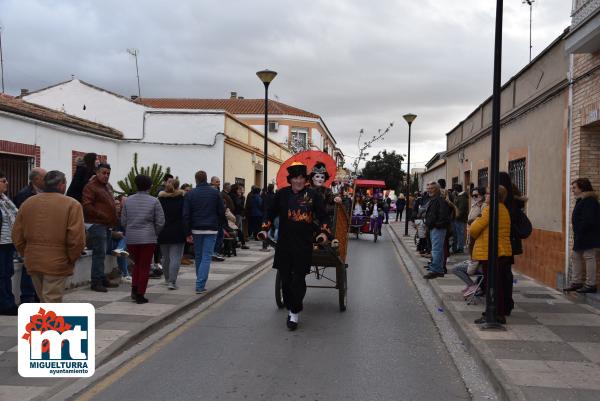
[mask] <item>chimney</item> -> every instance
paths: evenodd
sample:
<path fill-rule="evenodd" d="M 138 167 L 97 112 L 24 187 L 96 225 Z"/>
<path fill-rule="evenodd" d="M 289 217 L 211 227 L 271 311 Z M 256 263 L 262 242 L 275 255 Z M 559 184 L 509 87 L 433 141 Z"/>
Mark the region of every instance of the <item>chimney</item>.
<path fill-rule="evenodd" d="M 137 95 L 136 95 L 131 95 L 131 100 L 134 101 L 139 98 L 138 97 Z"/>
<path fill-rule="evenodd" d="M 29 90 L 27 89 L 21 89 L 21 93 L 20 96 L 24 96 L 28 94 L 29 92 Z"/>
<path fill-rule="evenodd" d="M 231 92 L 230 95 L 230 99 L 237 99 L 237 92 Z"/>
<path fill-rule="evenodd" d="M 238 99 L 244 99 L 244 97 L 240 96 L 239 95 Z"/>

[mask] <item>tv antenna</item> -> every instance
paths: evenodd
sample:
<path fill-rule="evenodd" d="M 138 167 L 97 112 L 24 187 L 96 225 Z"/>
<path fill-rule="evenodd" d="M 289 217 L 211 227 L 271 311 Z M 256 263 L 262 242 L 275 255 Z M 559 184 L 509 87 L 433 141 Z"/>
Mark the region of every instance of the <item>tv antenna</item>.
<path fill-rule="evenodd" d="M 141 99 L 140 79 L 139 77 L 138 58 L 139 50 L 134 48 L 128 48 L 127 51 L 130 55 L 134 56 L 135 60 L 136 70 L 137 79 L 138 91 L 138 98 Z"/>
<path fill-rule="evenodd" d="M 529 33 L 530 33 L 529 38 L 529 62 L 531 62 L 532 58 L 532 10 L 533 4 L 536 0 L 522 0 L 522 4 L 526 4 L 529 5 L 530 10 Z"/>
<path fill-rule="evenodd" d="M 5 91 L 4 77 L 3 60 L 2 41 L 2 32 L 3 28 L 0 24 L 0 73 L 1 79 L 2 93 L 6 92 Z"/>

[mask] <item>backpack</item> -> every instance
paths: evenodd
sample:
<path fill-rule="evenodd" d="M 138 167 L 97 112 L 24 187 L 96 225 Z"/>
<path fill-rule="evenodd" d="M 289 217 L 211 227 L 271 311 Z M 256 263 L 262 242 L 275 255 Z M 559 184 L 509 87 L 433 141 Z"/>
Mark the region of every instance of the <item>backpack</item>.
<path fill-rule="evenodd" d="M 514 221 L 513 219 L 512 223 L 514 224 L 514 232 L 518 239 L 522 240 L 527 238 L 531 235 L 533 228 L 531 222 L 527 216 L 521 208 L 516 208 Z"/>

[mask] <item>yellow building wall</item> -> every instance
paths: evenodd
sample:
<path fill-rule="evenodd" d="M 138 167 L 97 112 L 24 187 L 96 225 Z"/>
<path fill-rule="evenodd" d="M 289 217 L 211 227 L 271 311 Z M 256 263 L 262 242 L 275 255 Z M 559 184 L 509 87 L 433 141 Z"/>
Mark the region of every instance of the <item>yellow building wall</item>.
<path fill-rule="evenodd" d="M 264 136 L 258 133 L 251 128 L 230 117 L 226 117 L 225 128 L 226 140 L 224 150 L 224 173 L 223 182 L 235 183 L 236 178 L 244 179 L 247 193 L 252 185 L 256 185 L 263 186 L 262 164 L 264 157 L 263 149 L 264 145 Z M 285 148 L 276 142 L 269 140 L 268 147 L 268 153 L 269 157 L 267 169 L 267 175 L 268 183 L 275 183 L 277 173 L 280 167 L 291 155 Z"/>

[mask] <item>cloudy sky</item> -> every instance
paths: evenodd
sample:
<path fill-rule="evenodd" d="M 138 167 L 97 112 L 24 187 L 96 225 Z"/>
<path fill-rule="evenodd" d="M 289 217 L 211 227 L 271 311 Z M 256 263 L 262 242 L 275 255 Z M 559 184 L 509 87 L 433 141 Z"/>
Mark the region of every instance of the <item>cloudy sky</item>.
<path fill-rule="evenodd" d="M 127 48 L 139 48 L 142 95 L 148 97 L 178 97 L 225 98 L 232 90 L 247 98 L 263 97 L 263 87 L 254 72 L 266 67 L 280 73 L 271 86 L 271 94 L 283 102 L 321 115 L 348 156 L 348 165 L 357 153 L 356 138 L 361 127 L 371 136 L 394 120 L 395 126 L 375 151 L 385 148 L 407 153 L 407 127 L 401 116 L 411 111 L 419 116 L 413 125 L 412 160 L 420 167 L 436 152 L 445 149 L 445 134 L 491 94 L 494 32 L 495 1 L 491 0 L 282 0 L 180 0 L 176 1 L 134 0 L 0 0 L 0 21 L 4 54 L 6 93 L 17 95 L 21 87 L 33 90 L 75 77 L 124 95 L 137 94 L 134 59 L 126 53 Z M 508 79 L 527 64 L 529 55 L 529 8 L 519 0 L 505 0 L 503 79 Z M 536 0 L 533 9 L 533 56 L 542 50 L 569 25 L 571 0 Z"/>

